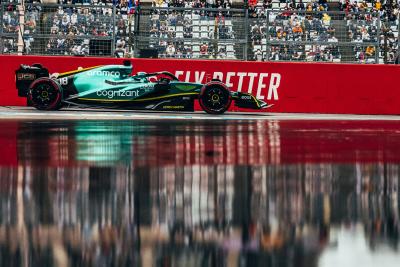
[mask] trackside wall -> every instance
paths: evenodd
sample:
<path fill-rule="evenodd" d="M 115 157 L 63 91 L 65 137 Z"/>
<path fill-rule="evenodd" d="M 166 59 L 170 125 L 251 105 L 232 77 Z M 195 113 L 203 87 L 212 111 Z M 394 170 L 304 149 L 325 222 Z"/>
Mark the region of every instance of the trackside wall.
<path fill-rule="evenodd" d="M 273 104 L 273 107 L 264 111 L 270 112 L 356 114 L 400 114 L 400 65 L 370 65 L 299 63 L 254 62 L 232 61 L 183 60 L 165 59 L 131 59 L 134 68 L 132 72 L 144 71 L 148 72 L 166 70 L 175 74 L 180 80 L 204 82 L 213 78 L 218 78 L 235 90 L 252 93 L 259 98 Z M 17 91 L 15 87 L 15 70 L 22 64 L 40 63 L 52 72 L 63 72 L 73 70 L 79 67 L 88 67 L 98 65 L 122 63 L 123 59 L 79 57 L 10 56 L 9 56 L 2 55 L 0 59 L 1 82 L 0 87 L 0 105 L 25 105 L 25 99 L 17 96 Z"/>

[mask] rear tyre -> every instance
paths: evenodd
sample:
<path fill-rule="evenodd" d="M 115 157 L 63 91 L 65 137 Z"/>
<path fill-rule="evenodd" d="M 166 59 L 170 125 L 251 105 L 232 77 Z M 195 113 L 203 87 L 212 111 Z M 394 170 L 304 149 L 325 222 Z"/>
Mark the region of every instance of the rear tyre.
<path fill-rule="evenodd" d="M 62 90 L 60 86 L 53 80 L 48 78 L 39 78 L 32 83 L 29 89 L 28 98 L 28 102 L 34 107 L 40 110 L 57 110 L 61 108 L 62 94 Z"/>
<path fill-rule="evenodd" d="M 199 97 L 199 103 L 203 110 L 210 114 L 223 114 L 229 108 L 232 101 L 230 91 L 221 85 L 215 84 L 211 84 L 213 85 L 205 86 L 201 91 Z"/>

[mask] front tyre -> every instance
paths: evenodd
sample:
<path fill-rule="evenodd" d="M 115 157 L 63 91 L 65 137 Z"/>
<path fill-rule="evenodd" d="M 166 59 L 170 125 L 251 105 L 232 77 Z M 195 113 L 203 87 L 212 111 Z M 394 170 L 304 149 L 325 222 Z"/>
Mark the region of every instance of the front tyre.
<path fill-rule="evenodd" d="M 230 106 L 232 100 L 231 98 L 231 94 L 229 90 L 223 86 L 219 84 L 210 84 L 203 87 L 200 93 L 199 97 L 199 101 L 200 105 L 204 111 L 210 114 L 222 114 L 227 111 Z"/>
<path fill-rule="evenodd" d="M 60 86 L 53 80 L 49 78 L 39 78 L 32 83 L 29 89 L 28 97 L 28 101 L 31 105 L 40 110 L 57 110 L 61 108 L 62 94 L 62 90 Z"/>

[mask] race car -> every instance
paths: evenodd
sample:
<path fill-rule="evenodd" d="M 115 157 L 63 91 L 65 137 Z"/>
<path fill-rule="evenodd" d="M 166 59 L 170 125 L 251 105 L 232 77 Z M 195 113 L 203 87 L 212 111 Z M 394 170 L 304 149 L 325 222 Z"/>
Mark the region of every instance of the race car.
<path fill-rule="evenodd" d="M 121 65 L 108 65 L 83 68 L 63 73 L 49 73 L 48 69 L 39 64 L 23 65 L 16 71 L 16 85 L 19 97 L 27 97 L 27 104 L 41 110 L 57 110 L 63 107 L 68 106 L 111 108 L 164 111 L 194 111 L 194 102 L 197 98 L 201 107 L 206 112 L 212 114 L 221 114 L 228 110 L 232 102 L 239 108 L 260 109 L 271 106 L 250 94 L 232 91 L 223 83 L 219 80 L 212 80 L 204 84 L 179 81 L 172 73 L 165 71 L 150 73 L 140 72 L 132 76 L 132 63 L 128 60 Z"/>

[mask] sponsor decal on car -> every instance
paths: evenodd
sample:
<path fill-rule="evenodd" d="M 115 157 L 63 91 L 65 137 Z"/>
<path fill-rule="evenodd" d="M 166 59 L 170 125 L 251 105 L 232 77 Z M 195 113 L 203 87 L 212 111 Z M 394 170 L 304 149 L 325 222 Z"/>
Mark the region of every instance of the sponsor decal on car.
<path fill-rule="evenodd" d="M 98 70 L 91 70 L 87 72 L 89 76 L 103 76 L 118 77 L 120 76 L 120 72 L 118 71 L 114 71 Z"/>
<path fill-rule="evenodd" d="M 34 80 L 36 77 L 36 75 L 32 73 L 18 73 L 17 78 L 17 80 Z"/>
<path fill-rule="evenodd" d="M 106 90 L 101 90 L 96 92 L 97 96 L 98 96 L 106 97 L 110 99 L 117 97 L 135 97 L 139 96 L 139 90 L 120 91 Z"/>
<path fill-rule="evenodd" d="M 176 106 L 166 105 L 168 106 L 164 106 L 161 108 L 166 109 L 184 109 L 184 106 Z"/>

